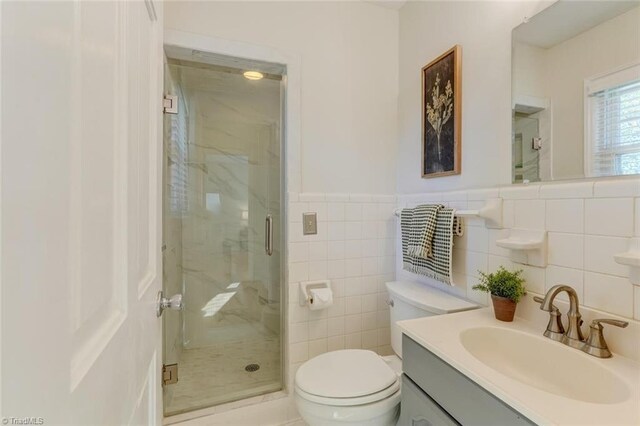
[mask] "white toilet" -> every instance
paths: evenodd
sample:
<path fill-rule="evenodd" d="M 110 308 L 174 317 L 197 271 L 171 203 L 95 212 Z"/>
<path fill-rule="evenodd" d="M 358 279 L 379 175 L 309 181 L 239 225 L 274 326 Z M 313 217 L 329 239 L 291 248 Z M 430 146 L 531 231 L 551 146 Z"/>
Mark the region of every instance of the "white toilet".
<path fill-rule="evenodd" d="M 395 322 L 403 320 L 463 311 L 477 308 L 477 305 L 424 285 L 406 281 L 396 281 L 386 283 L 389 294 L 391 329 L 391 344 L 396 355 L 381 357 L 374 352 L 367 350 L 352 349 L 329 352 L 312 358 L 299 367 L 295 377 L 295 397 L 298 410 L 303 419 L 311 426 L 354 425 L 383 426 L 396 425 L 400 407 L 400 384 L 402 348 L 402 332 Z"/>

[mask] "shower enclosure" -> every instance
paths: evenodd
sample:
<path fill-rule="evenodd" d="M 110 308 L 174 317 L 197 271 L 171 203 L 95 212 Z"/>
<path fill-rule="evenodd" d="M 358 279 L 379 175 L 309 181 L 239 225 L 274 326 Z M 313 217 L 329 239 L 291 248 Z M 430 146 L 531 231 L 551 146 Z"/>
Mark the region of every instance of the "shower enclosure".
<path fill-rule="evenodd" d="M 282 255 L 283 191 L 282 154 L 283 66 L 166 46 L 165 91 L 177 105 L 177 112 L 164 114 L 164 236 L 163 240 L 164 293 L 168 296 L 179 293 L 183 295 L 184 307 L 182 311 L 167 311 L 164 315 L 164 361 L 167 381 L 164 385 L 164 412 L 168 416 L 282 389 Z M 243 74 L 248 70 L 260 72 L 247 77 Z M 177 366 L 177 382 L 171 383 Z"/>

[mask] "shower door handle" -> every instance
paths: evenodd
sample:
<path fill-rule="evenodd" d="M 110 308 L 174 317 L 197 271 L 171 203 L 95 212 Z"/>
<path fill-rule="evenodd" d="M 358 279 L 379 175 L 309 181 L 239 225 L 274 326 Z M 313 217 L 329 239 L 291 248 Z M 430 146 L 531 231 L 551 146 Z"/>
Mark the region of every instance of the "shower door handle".
<path fill-rule="evenodd" d="M 273 253 L 273 219 L 271 214 L 267 214 L 265 222 L 265 251 L 268 256 L 271 256 Z"/>

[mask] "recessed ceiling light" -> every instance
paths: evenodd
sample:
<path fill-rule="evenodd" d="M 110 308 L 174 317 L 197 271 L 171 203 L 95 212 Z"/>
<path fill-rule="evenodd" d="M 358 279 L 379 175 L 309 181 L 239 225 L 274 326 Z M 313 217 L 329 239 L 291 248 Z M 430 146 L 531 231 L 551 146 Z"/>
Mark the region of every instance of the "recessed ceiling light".
<path fill-rule="evenodd" d="M 263 74 L 257 71 L 245 71 L 243 74 L 245 78 L 249 79 L 250 80 L 259 80 L 263 78 L 264 76 Z"/>

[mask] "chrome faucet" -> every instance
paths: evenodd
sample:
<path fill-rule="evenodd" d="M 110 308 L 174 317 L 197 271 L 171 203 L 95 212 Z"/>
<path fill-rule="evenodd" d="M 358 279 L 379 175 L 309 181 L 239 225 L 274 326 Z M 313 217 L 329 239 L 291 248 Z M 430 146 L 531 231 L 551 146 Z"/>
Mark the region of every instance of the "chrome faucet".
<path fill-rule="evenodd" d="M 543 335 L 553 340 L 559 341 L 571 347 L 581 350 L 590 355 L 601 358 L 608 358 L 612 356 L 604 338 L 603 331 L 603 323 L 625 328 L 629 322 L 610 319 L 595 319 L 590 326 L 590 333 L 588 338 L 584 338 L 581 328 L 582 322 L 579 310 L 579 303 L 577 294 L 572 287 L 565 285 L 556 285 L 547 292 L 544 298 L 534 297 L 534 300 L 540 304 L 540 309 L 550 313 L 550 318 L 546 329 Z M 563 291 L 567 292 L 569 298 L 570 306 L 568 314 L 568 327 L 565 333 L 559 310 L 553 303 L 556 296 Z"/>
<path fill-rule="evenodd" d="M 577 292 L 572 287 L 565 285 L 556 285 L 547 292 L 540 306 L 540 309 L 548 312 L 553 313 L 553 302 L 555 298 L 560 292 L 565 291 L 569 295 L 570 308 L 568 314 L 568 327 L 561 340 L 561 342 L 575 348 L 582 348 L 585 339 L 582 333 L 581 326 L 582 322 L 579 310 L 579 304 Z"/>

